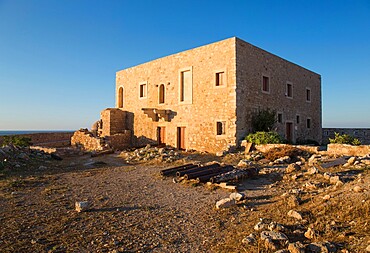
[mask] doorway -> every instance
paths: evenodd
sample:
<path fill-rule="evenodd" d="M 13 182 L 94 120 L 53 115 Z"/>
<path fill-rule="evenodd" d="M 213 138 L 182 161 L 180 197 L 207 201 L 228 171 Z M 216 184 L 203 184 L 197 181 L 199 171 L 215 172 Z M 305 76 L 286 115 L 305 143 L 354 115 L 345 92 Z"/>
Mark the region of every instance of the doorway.
<path fill-rule="evenodd" d="M 177 148 L 183 150 L 185 149 L 185 127 L 177 127 Z"/>
<path fill-rule="evenodd" d="M 293 123 L 291 122 L 286 122 L 286 138 L 288 142 L 288 143 L 292 143 L 293 141 Z"/>
<path fill-rule="evenodd" d="M 165 127 L 161 126 L 162 127 L 157 127 L 157 138 L 158 146 L 165 146 L 166 142 L 165 144 Z"/>

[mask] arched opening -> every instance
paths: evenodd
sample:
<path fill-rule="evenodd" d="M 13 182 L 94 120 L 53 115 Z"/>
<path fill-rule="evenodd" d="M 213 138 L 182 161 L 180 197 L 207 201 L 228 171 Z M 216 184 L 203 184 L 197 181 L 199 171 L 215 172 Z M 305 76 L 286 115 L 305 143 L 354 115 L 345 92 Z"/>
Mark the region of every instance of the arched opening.
<path fill-rule="evenodd" d="M 165 85 L 163 84 L 162 83 L 159 87 L 159 103 L 161 104 L 165 102 Z"/>
<path fill-rule="evenodd" d="M 123 108 L 123 87 L 120 87 L 118 91 L 118 106 L 119 108 Z"/>

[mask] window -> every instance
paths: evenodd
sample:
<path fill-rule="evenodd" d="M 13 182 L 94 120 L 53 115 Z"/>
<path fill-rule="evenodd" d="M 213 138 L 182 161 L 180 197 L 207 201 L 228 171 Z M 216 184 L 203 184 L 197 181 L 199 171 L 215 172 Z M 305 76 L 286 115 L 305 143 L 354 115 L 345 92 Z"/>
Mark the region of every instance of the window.
<path fill-rule="evenodd" d="M 286 96 L 289 98 L 293 98 L 293 85 L 291 83 L 287 83 L 286 86 Z"/>
<path fill-rule="evenodd" d="M 192 68 L 188 68 L 180 71 L 179 95 L 179 101 L 181 102 L 188 103 L 192 103 Z"/>
<path fill-rule="evenodd" d="M 221 86 L 225 84 L 224 81 L 225 83 L 224 79 L 225 73 L 223 72 L 217 72 L 215 78 L 216 78 L 215 83 L 216 86 Z"/>
<path fill-rule="evenodd" d="M 159 104 L 163 104 L 165 101 L 165 85 L 163 84 L 162 83 L 159 87 Z"/>
<path fill-rule="evenodd" d="M 263 76 L 262 81 L 262 91 L 268 93 L 270 92 L 270 88 L 269 77 L 265 76 Z"/>
<path fill-rule="evenodd" d="M 143 83 L 139 85 L 139 98 L 146 98 L 147 96 L 147 84 L 145 83 Z"/>
<path fill-rule="evenodd" d="M 224 121 L 218 121 L 216 124 L 216 134 L 219 135 L 224 135 L 225 133 L 225 126 L 226 122 Z"/>
<path fill-rule="evenodd" d="M 306 88 L 306 100 L 307 102 L 311 102 L 311 90 L 308 88 Z"/>
<path fill-rule="evenodd" d="M 118 108 L 123 108 L 123 87 L 120 87 L 118 91 Z"/>
<path fill-rule="evenodd" d="M 298 115 L 296 115 L 296 123 L 299 124 L 300 122 L 300 116 Z"/>
<path fill-rule="evenodd" d="M 282 123 L 282 113 L 278 113 L 277 118 L 278 123 Z"/>
<path fill-rule="evenodd" d="M 311 120 L 312 119 L 308 118 L 307 119 L 306 125 L 309 130 L 311 127 Z"/>

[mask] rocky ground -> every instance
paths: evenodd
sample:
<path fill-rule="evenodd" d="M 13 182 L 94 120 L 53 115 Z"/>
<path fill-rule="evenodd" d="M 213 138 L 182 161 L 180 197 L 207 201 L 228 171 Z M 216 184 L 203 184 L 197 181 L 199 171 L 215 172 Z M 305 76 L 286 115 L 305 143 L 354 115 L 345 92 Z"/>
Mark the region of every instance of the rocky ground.
<path fill-rule="evenodd" d="M 289 150 L 263 154 L 256 152 L 245 154 L 241 152 L 218 157 L 205 153 L 185 152 L 147 147 L 143 149 L 92 157 L 79 151 L 67 150 L 52 156 L 41 151 L 9 147 L 0 151 L 0 252 L 7 252 L 299 252 L 370 252 L 370 188 L 370 157 L 330 157 L 323 154 L 315 155 Z M 161 177 L 159 173 L 161 169 L 192 162 L 209 162 L 214 160 L 241 167 L 259 167 L 259 175 L 236 183 L 242 199 L 231 200 L 228 208 L 216 208 L 216 201 L 229 198 L 230 192 L 223 189 L 190 181 L 179 182 L 171 177 Z M 87 201 L 91 204 L 87 212 L 76 212 L 75 201 Z"/>

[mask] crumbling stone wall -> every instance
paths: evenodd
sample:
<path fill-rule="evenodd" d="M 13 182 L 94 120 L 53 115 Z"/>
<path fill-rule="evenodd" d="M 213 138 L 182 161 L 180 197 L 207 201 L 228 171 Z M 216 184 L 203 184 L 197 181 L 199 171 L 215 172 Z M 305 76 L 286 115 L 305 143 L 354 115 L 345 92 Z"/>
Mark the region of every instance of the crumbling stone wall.
<path fill-rule="evenodd" d="M 16 136 L 31 138 L 31 142 L 32 144 L 37 146 L 54 147 L 58 147 L 69 146 L 71 137 L 73 134 L 73 132 L 56 132 L 52 133 L 43 133 L 25 134 L 21 134 Z M 0 136 L 0 145 L 3 141 L 3 136 Z"/>
<path fill-rule="evenodd" d="M 115 108 L 107 108 L 101 112 L 101 119 L 102 123 L 100 136 L 108 136 L 116 134 L 122 133 L 127 129 L 126 126 L 126 112 L 122 110 Z"/>
<path fill-rule="evenodd" d="M 71 145 L 75 146 L 79 146 L 86 150 L 102 150 L 106 148 L 107 148 L 103 139 L 98 137 L 93 136 L 93 134 L 86 129 L 81 129 L 77 131 L 76 131 L 71 138 Z"/>
<path fill-rule="evenodd" d="M 123 133 L 116 134 L 109 136 L 107 136 L 105 137 L 106 141 L 107 144 L 114 149 L 122 150 L 127 148 L 131 147 L 131 138 L 132 134 L 130 130 L 124 130 Z"/>
<path fill-rule="evenodd" d="M 370 145 L 366 145 L 354 146 L 346 144 L 328 144 L 327 147 L 327 153 L 331 155 L 338 155 L 357 156 L 364 156 L 370 154 Z"/>

